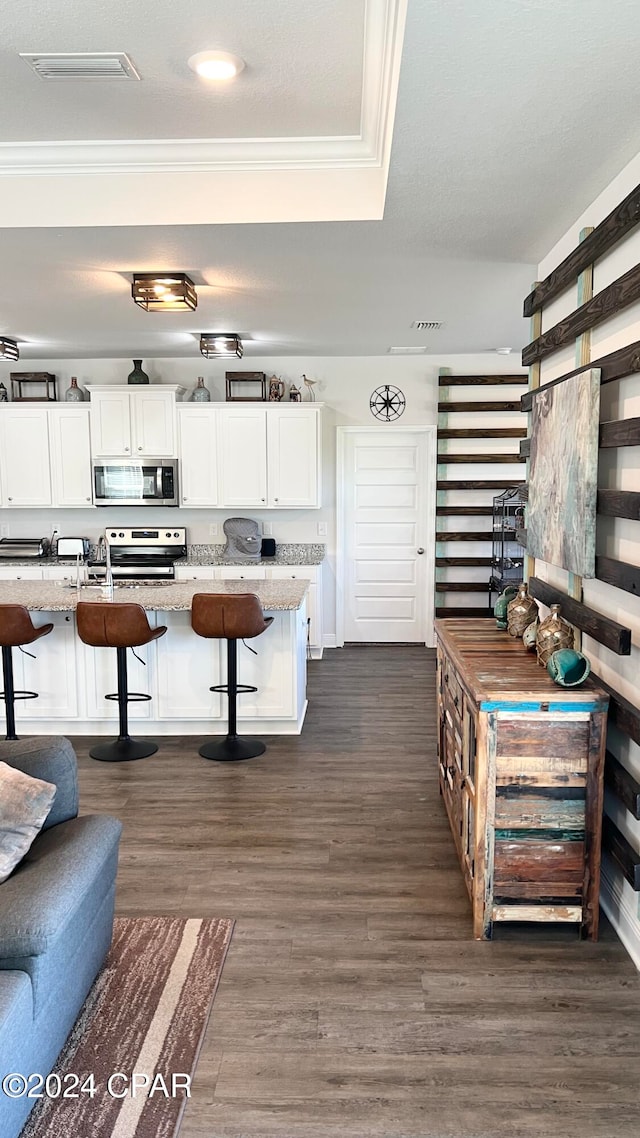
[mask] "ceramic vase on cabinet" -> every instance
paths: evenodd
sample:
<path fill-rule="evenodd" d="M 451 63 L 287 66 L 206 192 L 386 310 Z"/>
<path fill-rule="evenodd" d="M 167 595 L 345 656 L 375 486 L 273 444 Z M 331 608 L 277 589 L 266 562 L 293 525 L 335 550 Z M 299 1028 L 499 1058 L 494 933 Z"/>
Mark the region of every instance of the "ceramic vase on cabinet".
<path fill-rule="evenodd" d="M 79 402 L 84 401 L 84 391 L 78 386 L 77 377 L 71 377 L 70 386 L 65 393 L 65 402 Z"/>
<path fill-rule="evenodd" d="M 133 360 L 134 367 L 128 376 L 127 380 L 128 384 L 149 384 L 149 378 L 142 368 L 142 359 Z"/>
<path fill-rule="evenodd" d="M 193 392 L 191 397 L 191 401 L 196 402 L 210 402 L 210 394 L 204 383 L 204 377 L 198 377 L 196 387 Z"/>
<path fill-rule="evenodd" d="M 553 603 L 549 616 L 540 624 L 536 639 L 536 648 L 538 661 L 542 666 L 546 666 L 552 654 L 561 649 L 574 649 L 574 632 L 572 627 L 561 615 L 561 606 Z"/>
<path fill-rule="evenodd" d="M 507 628 L 510 635 L 515 638 L 521 637 L 528 626 L 537 616 L 537 606 L 535 601 L 528 593 L 528 587 L 526 583 L 521 583 L 516 596 L 507 606 Z"/>

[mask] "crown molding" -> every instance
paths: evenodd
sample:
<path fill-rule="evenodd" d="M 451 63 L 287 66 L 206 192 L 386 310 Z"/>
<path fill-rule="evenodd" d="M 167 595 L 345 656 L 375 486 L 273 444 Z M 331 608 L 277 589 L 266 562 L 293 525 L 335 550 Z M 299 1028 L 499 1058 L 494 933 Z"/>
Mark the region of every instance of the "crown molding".
<path fill-rule="evenodd" d="M 0 178 L 45 177 L 63 177 L 92 175 L 205 173 L 268 170 L 324 170 L 378 168 L 388 163 L 393 124 L 407 5 L 407 0 L 366 0 L 363 49 L 363 75 L 361 109 L 361 130 L 360 135 L 286 138 L 96 140 L 0 143 Z"/>

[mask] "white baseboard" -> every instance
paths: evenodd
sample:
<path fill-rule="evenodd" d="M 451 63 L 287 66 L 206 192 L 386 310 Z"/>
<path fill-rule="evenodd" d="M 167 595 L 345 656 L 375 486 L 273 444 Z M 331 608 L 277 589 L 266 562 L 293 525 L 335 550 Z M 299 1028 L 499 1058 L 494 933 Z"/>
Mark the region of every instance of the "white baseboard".
<path fill-rule="evenodd" d="M 603 864 L 602 868 L 600 902 L 604 911 L 636 967 L 640 971 L 640 933 L 637 914 L 628 903 L 622 892 L 619 882 L 608 875 Z"/>
<path fill-rule="evenodd" d="M 337 640 L 335 632 L 334 634 L 325 634 L 323 637 L 323 648 L 337 648 Z"/>

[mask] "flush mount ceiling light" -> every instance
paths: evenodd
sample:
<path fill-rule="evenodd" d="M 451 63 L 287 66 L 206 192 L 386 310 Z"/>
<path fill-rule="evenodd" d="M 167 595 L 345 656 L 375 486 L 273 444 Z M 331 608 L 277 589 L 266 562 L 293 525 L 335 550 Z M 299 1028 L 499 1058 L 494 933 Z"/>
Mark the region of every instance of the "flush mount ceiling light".
<path fill-rule="evenodd" d="M 192 55 L 188 60 L 188 66 L 202 78 L 207 80 L 222 81 L 233 79 L 245 68 L 245 62 L 239 57 L 223 51 L 204 51 Z"/>
<path fill-rule="evenodd" d="M 193 282 L 186 273 L 157 272 L 155 273 L 133 273 L 132 294 L 135 303 L 148 312 L 154 312 L 195 310 L 197 306 L 197 295 Z"/>
<path fill-rule="evenodd" d="M 17 342 L 14 340 L 6 337 L 0 336 L 0 357 L 6 359 L 15 360 L 19 360 L 19 350 Z"/>
<path fill-rule="evenodd" d="M 243 357 L 243 346 L 239 335 L 235 333 L 200 333 L 200 352 L 207 358 L 235 356 L 239 358 Z"/>

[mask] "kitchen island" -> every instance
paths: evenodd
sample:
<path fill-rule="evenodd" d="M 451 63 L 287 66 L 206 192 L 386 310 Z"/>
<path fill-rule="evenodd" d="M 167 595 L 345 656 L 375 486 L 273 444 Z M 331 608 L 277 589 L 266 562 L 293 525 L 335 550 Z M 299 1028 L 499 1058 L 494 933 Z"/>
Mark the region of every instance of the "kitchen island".
<path fill-rule="evenodd" d="M 273 623 L 263 635 L 249 642 L 256 656 L 240 641 L 238 645 L 239 682 L 257 686 L 259 691 L 238 696 L 239 730 L 256 734 L 300 734 L 306 710 L 307 619 L 306 610 L 307 580 L 247 580 L 233 580 L 166 582 L 145 587 L 116 586 L 113 591 L 113 602 L 142 604 L 152 625 L 167 625 L 167 635 L 142 648 L 128 652 L 129 690 L 151 694 L 151 702 L 129 704 L 131 730 L 141 736 L 226 734 L 226 699 L 209 688 L 226 681 L 226 642 L 196 637 L 190 626 L 191 599 L 195 593 L 254 593 Z M 117 707 L 103 696 L 116 690 L 116 650 L 88 648 L 77 637 L 74 611 L 79 600 L 113 603 L 98 587 L 72 588 L 68 582 L 6 581 L 0 583 L 0 602 L 24 605 L 33 614 L 34 624 L 53 622 L 53 633 L 27 648 L 36 658 L 14 649 L 15 689 L 38 691 L 39 699 L 16 704 L 17 734 L 113 735 L 117 728 Z"/>

